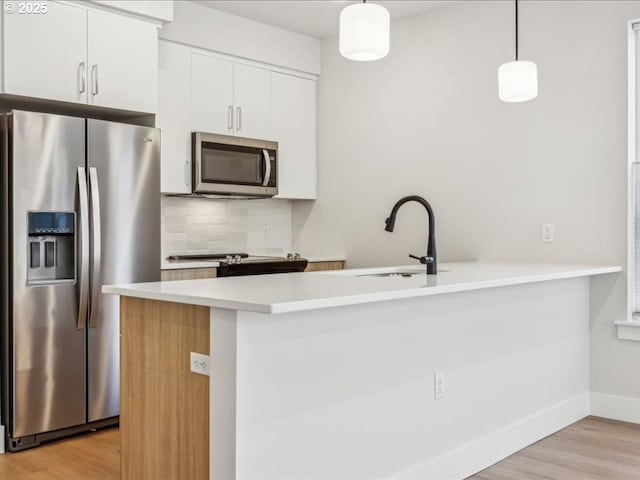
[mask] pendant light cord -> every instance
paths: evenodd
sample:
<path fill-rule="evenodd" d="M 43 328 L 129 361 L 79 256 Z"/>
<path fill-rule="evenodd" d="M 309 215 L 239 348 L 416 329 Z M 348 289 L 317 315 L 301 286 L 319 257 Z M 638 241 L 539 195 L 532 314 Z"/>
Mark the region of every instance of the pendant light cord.
<path fill-rule="evenodd" d="M 515 60 L 518 61 L 518 47 L 519 49 L 518 40 L 518 0 L 515 0 Z"/>

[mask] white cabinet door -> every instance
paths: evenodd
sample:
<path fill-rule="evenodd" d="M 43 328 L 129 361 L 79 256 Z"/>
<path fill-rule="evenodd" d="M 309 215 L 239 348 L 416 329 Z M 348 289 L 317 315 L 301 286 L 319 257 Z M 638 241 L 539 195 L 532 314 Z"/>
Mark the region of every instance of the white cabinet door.
<path fill-rule="evenodd" d="M 272 77 L 272 139 L 279 143 L 278 152 L 279 198 L 304 199 L 316 199 L 316 81 L 273 72 Z"/>
<path fill-rule="evenodd" d="M 230 135 L 234 134 L 233 121 L 234 108 L 233 63 L 197 53 L 193 53 L 191 57 L 191 93 L 192 131 L 198 131 Z"/>
<path fill-rule="evenodd" d="M 235 133 L 239 136 L 260 139 L 271 140 L 271 72 L 268 70 L 240 64 L 235 64 L 234 68 L 235 102 L 236 111 L 235 126 Z"/>
<path fill-rule="evenodd" d="M 43 14 L 21 14 L 17 12 L 4 15 L 4 72 L 5 76 L 4 93 L 79 103 L 86 103 L 88 83 L 87 58 L 87 11 L 79 7 L 52 2 L 46 2 L 47 12 Z M 18 9 L 18 2 L 13 2 L 14 6 Z M 83 92 L 83 74 L 85 79 Z"/>
<path fill-rule="evenodd" d="M 88 14 L 88 39 L 89 103 L 93 105 L 143 112 L 155 113 L 157 109 L 157 77 L 158 73 L 157 38 L 157 27 L 153 24 L 106 12 L 90 10 Z M 63 25 L 59 30 L 65 30 Z"/>
<path fill-rule="evenodd" d="M 156 118 L 156 124 L 161 130 L 161 192 L 166 193 L 191 193 L 191 49 L 185 46 L 161 40 L 158 45 L 159 53 L 159 88 L 158 111 Z"/>

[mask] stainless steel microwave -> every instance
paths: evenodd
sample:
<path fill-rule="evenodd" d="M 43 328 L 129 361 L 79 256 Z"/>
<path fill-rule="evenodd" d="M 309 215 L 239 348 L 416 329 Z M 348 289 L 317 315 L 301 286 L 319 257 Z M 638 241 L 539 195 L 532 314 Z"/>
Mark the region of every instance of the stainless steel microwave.
<path fill-rule="evenodd" d="M 207 194 L 231 196 L 266 197 L 277 195 L 278 191 L 278 166 L 277 162 L 278 150 L 278 143 L 269 141 L 200 132 L 192 132 L 192 160 L 193 176 L 192 189 L 194 194 Z"/>

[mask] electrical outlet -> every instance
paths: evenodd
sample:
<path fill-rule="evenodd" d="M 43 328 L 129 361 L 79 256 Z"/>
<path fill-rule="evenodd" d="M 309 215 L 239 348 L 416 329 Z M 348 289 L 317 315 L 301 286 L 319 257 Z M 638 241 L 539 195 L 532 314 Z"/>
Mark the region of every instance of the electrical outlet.
<path fill-rule="evenodd" d="M 543 224 L 542 227 L 542 242 L 545 243 L 553 243 L 554 241 L 554 225 L 552 224 Z"/>
<path fill-rule="evenodd" d="M 209 356 L 207 355 L 194 352 L 190 352 L 190 370 L 191 372 L 207 376 L 209 376 Z"/>
<path fill-rule="evenodd" d="M 435 372 L 434 375 L 434 400 L 440 400 L 444 399 L 446 386 L 445 379 L 445 372 Z"/>
<path fill-rule="evenodd" d="M 262 227 L 262 233 L 264 237 L 268 237 L 270 232 L 269 231 L 269 225 L 267 224 L 263 224 Z"/>

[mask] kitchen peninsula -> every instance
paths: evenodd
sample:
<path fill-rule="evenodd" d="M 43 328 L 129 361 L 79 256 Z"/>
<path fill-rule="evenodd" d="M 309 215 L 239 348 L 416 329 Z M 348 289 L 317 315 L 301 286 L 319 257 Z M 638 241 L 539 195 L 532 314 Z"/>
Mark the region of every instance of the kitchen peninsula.
<path fill-rule="evenodd" d="M 590 276 L 620 272 L 619 266 L 559 265 L 468 262 L 441 264 L 439 275 L 426 275 L 423 266 L 396 267 L 105 286 L 103 292 L 121 296 L 121 402 L 122 478 L 464 478 L 588 414 Z M 190 351 L 210 355 L 209 377 L 191 372 Z"/>

